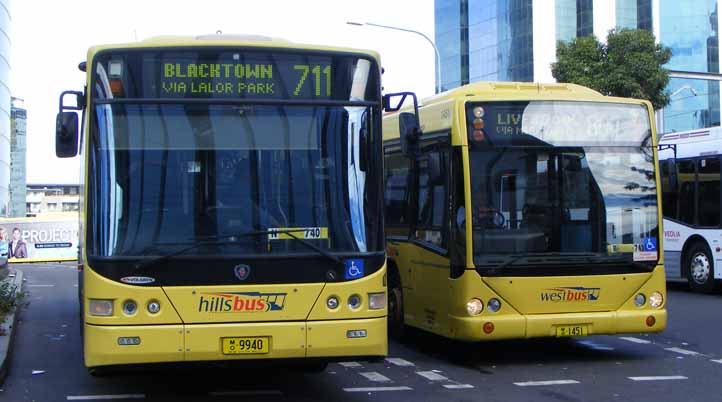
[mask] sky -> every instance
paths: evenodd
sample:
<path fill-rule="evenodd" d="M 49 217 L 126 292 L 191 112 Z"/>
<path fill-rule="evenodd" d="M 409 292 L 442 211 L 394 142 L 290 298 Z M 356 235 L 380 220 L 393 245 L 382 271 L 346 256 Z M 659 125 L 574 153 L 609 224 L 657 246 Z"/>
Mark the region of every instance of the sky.
<path fill-rule="evenodd" d="M 27 183 L 78 183 L 80 175 L 80 162 L 79 158 L 59 159 L 55 156 L 55 116 L 58 111 L 58 96 L 64 90 L 83 90 L 85 75 L 76 68 L 84 60 L 88 48 L 94 45 L 140 41 L 157 35 L 203 35 L 217 32 L 271 36 L 296 42 L 368 49 L 379 51 L 384 72 L 382 84 L 385 92 L 414 91 L 421 98 L 434 94 L 434 50 L 420 35 L 366 26 L 362 27 L 347 25 L 347 21 L 367 22 L 410 29 L 422 32 L 433 39 L 433 0 L 368 0 L 360 1 L 338 0 L 202 0 L 71 0 L 59 1 L 37 0 L 11 0 L 11 60 L 10 87 L 13 96 L 24 99 L 24 106 L 27 110 Z"/>

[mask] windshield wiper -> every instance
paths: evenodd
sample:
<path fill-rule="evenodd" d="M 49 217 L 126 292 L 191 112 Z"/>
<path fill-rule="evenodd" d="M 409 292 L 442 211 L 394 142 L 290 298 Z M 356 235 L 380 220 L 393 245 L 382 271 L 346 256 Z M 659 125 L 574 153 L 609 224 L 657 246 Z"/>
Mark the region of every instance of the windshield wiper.
<path fill-rule="evenodd" d="M 252 231 L 227 235 L 216 235 L 199 237 L 195 240 L 202 240 L 179 250 L 137 263 L 133 270 L 137 272 L 146 269 L 159 263 L 197 248 L 207 245 L 215 245 L 236 244 L 235 239 L 245 237 L 265 236 L 273 234 L 286 234 L 293 239 L 312 249 L 321 255 L 340 265 L 345 265 L 339 258 L 331 254 L 327 251 L 313 244 L 302 238 L 297 237 L 292 233 L 304 231 L 306 229 L 290 229 L 286 230 L 266 230 Z M 221 241 L 227 239 L 230 241 Z"/>
<path fill-rule="evenodd" d="M 512 256 L 508 259 L 502 263 L 496 266 L 489 268 L 485 270 L 491 275 L 495 275 L 501 270 L 506 267 L 511 265 L 520 259 L 528 257 L 528 255 L 527 255 L 521 254 L 523 255 L 518 255 Z"/>

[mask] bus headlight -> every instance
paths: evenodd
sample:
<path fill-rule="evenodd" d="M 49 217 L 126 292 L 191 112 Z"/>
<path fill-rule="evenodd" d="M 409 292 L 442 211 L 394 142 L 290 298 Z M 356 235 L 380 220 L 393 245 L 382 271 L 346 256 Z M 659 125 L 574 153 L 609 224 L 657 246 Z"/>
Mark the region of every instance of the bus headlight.
<path fill-rule="evenodd" d="M 361 297 L 358 295 L 353 295 L 349 297 L 348 302 L 348 306 L 353 310 L 360 308 L 361 304 Z"/>
<path fill-rule="evenodd" d="M 147 304 L 147 308 L 148 310 L 151 314 L 155 314 L 159 312 L 160 310 L 160 303 L 154 299 Z"/>
<path fill-rule="evenodd" d="M 643 294 L 640 293 L 635 296 L 634 302 L 637 307 L 642 307 L 646 302 L 646 298 L 644 294 Z"/>
<path fill-rule="evenodd" d="M 339 301 L 337 297 L 335 296 L 330 296 L 327 300 L 327 306 L 329 309 L 334 310 L 339 307 Z"/>
<path fill-rule="evenodd" d="M 89 314 L 95 316 L 113 316 L 113 300 L 97 299 L 89 299 Z"/>
<path fill-rule="evenodd" d="M 472 299 L 468 301 L 466 307 L 468 314 L 472 316 L 480 314 L 483 310 L 484 305 L 482 301 L 476 298 L 472 298 Z"/>
<path fill-rule="evenodd" d="M 497 299 L 493 298 L 489 300 L 487 304 L 487 308 L 489 312 L 494 313 L 500 310 L 501 306 L 501 302 Z"/>
<path fill-rule="evenodd" d="M 387 303 L 385 291 L 380 293 L 369 293 L 368 296 L 369 310 L 377 310 L 385 308 Z"/>
<path fill-rule="evenodd" d="M 658 308 L 662 305 L 664 301 L 663 297 L 661 293 L 656 291 L 652 293 L 651 293 L 649 297 L 649 302 L 650 306 L 654 308 Z"/>
<path fill-rule="evenodd" d="M 127 315 L 134 315 L 137 311 L 137 303 L 132 300 L 128 300 L 123 303 L 123 312 Z"/>

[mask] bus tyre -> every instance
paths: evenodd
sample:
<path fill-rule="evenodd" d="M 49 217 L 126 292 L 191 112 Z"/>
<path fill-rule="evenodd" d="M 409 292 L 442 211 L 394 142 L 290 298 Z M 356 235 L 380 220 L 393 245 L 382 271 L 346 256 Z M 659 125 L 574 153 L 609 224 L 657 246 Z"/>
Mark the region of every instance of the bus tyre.
<path fill-rule="evenodd" d="M 715 288 L 714 271 L 713 259 L 709 248 L 701 242 L 696 242 L 689 250 L 686 255 L 686 259 L 687 275 L 690 288 L 695 292 L 708 293 L 712 292 Z"/>
<path fill-rule="evenodd" d="M 403 294 L 398 284 L 389 289 L 388 296 L 388 333 L 393 339 L 400 340 L 404 337 L 405 331 L 403 304 Z"/>
<path fill-rule="evenodd" d="M 110 373 L 108 369 L 103 367 L 89 367 L 88 369 L 87 367 L 88 374 L 92 376 L 93 377 L 98 378 L 107 377 Z"/>

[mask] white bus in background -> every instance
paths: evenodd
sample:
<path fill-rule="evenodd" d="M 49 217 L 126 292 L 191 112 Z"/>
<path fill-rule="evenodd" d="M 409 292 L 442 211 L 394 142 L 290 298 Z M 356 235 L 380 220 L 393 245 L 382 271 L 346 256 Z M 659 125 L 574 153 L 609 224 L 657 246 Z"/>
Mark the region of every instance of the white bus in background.
<path fill-rule="evenodd" d="M 684 132 L 676 132 L 663 135 L 659 141 L 660 175 L 661 173 L 664 241 L 664 257 L 667 279 L 681 278 L 687 279 L 692 290 L 700 292 L 711 292 L 722 279 L 722 228 L 720 220 L 721 201 L 720 170 L 720 159 L 722 155 L 722 127 L 710 128 Z"/>

